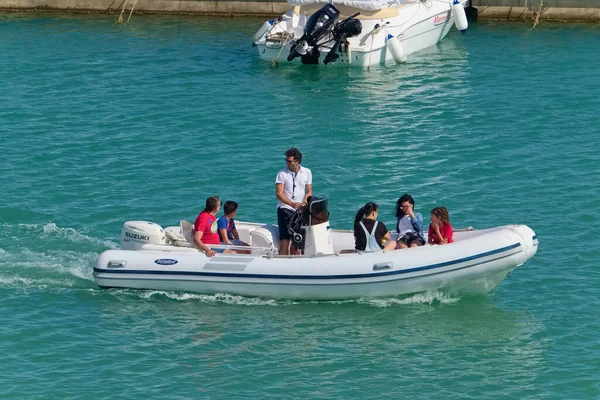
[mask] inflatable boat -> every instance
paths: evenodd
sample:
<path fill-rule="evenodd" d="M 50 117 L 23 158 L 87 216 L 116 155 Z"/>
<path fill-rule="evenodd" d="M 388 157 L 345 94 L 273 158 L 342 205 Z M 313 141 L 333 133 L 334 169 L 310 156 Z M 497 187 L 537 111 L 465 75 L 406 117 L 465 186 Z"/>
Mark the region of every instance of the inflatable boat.
<path fill-rule="evenodd" d="M 487 292 L 495 287 L 515 268 L 521 265 L 537 252 L 538 241 L 533 230 L 524 225 L 509 225 L 480 230 L 470 229 L 455 231 L 453 244 L 431 245 L 400 250 L 372 252 L 355 252 L 353 231 L 330 229 L 326 200 L 313 202 L 305 215 L 294 219 L 288 228 L 301 255 L 287 256 L 278 255 L 279 241 L 279 226 L 235 221 L 241 239 L 250 246 L 214 246 L 233 249 L 237 254 L 220 253 L 210 258 L 193 246 L 192 238 L 192 223 L 183 220 L 178 226 L 164 228 L 152 222 L 130 221 L 125 223 L 121 233 L 121 249 L 107 250 L 99 256 L 93 274 L 96 283 L 102 288 L 123 288 L 194 292 L 207 294 L 226 293 L 247 296 L 307 300 L 330 300 L 397 296 L 421 292 L 443 291 L 452 292 Z"/>

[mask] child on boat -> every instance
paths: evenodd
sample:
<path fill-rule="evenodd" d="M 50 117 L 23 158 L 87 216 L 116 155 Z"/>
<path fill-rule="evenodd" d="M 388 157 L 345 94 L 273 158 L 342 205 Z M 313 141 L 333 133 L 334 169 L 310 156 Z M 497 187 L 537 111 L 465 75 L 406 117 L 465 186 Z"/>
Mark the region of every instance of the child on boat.
<path fill-rule="evenodd" d="M 373 252 L 383 250 L 394 250 L 397 244 L 390 239 L 390 234 L 384 223 L 377 221 L 378 211 L 378 204 L 369 201 L 365 206 L 361 207 L 356 215 L 354 223 L 355 249 L 357 251 Z M 384 240 L 388 242 L 384 246 Z"/>
<path fill-rule="evenodd" d="M 431 212 L 431 222 L 428 233 L 428 244 L 445 244 L 453 242 L 453 229 L 451 223 L 450 225 L 448 210 L 444 207 L 436 207 Z"/>
<path fill-rule="evenodd" d="M 238 203 L 234 201 L 226 201 L 223 208 L 224 214 L 217 220 L 218 232 L 221 245 L 227 245 L 248 246 L 247 244 L 239 239 L 239 234 L 236 228 L 234 219 L 237 213 Z"/>
<path fill-rule="evenodd" d="M 397 225 L 396 229 L 398 233 L 397 246 L 398 249 L 404 249 L 410 247 L 414 247 L 421 246 L 425 244 L 424 236 L 422 231 L 423 227 L 423 218 L 421 214 L 414 212 L 414 199 L 408 194 L 406 193 L 398 199 L 396 206 Z"/>

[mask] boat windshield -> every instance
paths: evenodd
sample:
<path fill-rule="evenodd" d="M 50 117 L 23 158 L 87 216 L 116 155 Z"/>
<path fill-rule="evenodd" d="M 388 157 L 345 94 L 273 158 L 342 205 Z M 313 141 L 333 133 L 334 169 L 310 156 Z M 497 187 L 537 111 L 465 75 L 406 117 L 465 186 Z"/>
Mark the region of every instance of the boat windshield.
<path fill-rule="evenodd" d="M 329 220 L 328 204 L 328 198 L 316 198 L 312 197 L 309 202 L 309 225 L 316 225 L 325 222 Z"/>
<path fill-rule="evenodd" d="M 335 6 L 341 5 L 351 7 L 359 10 L 370 11 L 375 11 L 385 9 L 400 4 L 406 3 L 406 0 L 332 0 L 288 0 L 288 3 L 293 6 L 303 6 L 315 4 L 331 4 Z"/>

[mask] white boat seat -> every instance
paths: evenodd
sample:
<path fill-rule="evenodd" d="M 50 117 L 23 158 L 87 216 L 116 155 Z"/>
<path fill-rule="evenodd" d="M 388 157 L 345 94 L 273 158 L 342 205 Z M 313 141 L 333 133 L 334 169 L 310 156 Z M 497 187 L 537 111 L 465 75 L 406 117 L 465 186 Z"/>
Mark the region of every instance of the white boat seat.
<path fill-rule="evenodd" d="M 180 232 L 188 243 L 193 243 L 193 224 L 189 221 L 185 220 L 181 220 L 180 223 Z"/>
<path fill-rule="evenodd" d="M 252 240 L 252 246 L 279 249 L 280 244 L 279 237 L 279 230 L 277 226 L 271 224 L 267 224 L 262 226 L 255 229 L 250 232 L 250 236 Z"/>

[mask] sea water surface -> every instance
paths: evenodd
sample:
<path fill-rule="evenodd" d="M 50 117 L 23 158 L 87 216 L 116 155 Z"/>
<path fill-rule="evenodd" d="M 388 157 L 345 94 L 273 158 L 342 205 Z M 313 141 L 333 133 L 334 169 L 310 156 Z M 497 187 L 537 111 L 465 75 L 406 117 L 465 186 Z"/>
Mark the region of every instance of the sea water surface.
<path fill-rule="evenodd" d="M 340 399 L 344 398 L 600 399 L 599 194 L 600 27 L 541 23 L 532 31 L 529 23 L 475 23 L 464 37 L 454 30 L 440 44 L 410 57 L 406 65 L 368 70 L 303 66 L 271 68 L 259 59 L 249 40 L 263 20 L 256 18 L 134 16 L 128 25 L 116 25 L 116 15 L 4 14 L 0 16 L 0 398 L 188 399 L 271 398 Z M 211 194 L 239 202 L 238 220 L 275 222 L 274 176 L 284 165 L 284 149 L 297 145 L 304 154 L 303 164 L 313 170 L 315 196 L 329 196 L 332 226 L 351 229 L 354 212 L 368 200 L 380 204 L 380 219 L 392 228 L 394 201 L 405 192 L 413 195 L 427 225 L 432 207 L 446 205 L 454 226 L 482 228 L 513 223 L 527 224 L 535 230 L 540 242 L 538 254 L 489 294 L 474 296 L 433 293 L 406 297 L 329 302 L 298 302 L 236 296 L 129 290 L 100 290 L 92 280 L 92 267 L 100 252 L 116 247 L 124 220 L 150 220 L 167 227 L 183 219 L 193 220 Z"/>

